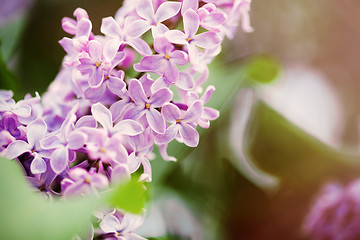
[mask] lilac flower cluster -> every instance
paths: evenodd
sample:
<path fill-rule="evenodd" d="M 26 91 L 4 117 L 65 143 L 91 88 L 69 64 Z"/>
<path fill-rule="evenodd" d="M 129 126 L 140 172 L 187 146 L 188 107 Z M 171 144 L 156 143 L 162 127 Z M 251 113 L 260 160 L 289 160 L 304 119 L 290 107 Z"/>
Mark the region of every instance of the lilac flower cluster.
<path fill-rule="evenodd" d="M 346 240 L 359 239 L 360 237 L 360 191 L 360 180 L 356 180 L 345 187 L 335 184 L 328 184 L 322 191 L 322 193 L 315 202 L 306 220 L 304 227 L 305 232 L 314 240 L 322 240 L 329 239 Z"/>
<path fill-rule="evenodd" d="M 204 106 L 211 97 L 215 88 L 209 85 L 204 91 L 201 87 L 209 75 L 208 65 L 221 50 L 221 42 L 225 37 L 232 38 L 240 20 L 244 31 L 248 32 L 252 31 L 249 21 L 250 0 L 189 0 L 177 1 L 155 0 L 126 0 L 114 17 L 103 18 L 100 31 L 103 35 L 95 35 L 92 31 L 92 24 L 86 11 L 79 8 L 74 11 L 74 19 L 65 17 L 62 21 L 63 30 L 73 37 L 63 37 L 59 42 L 66 52 L 60 72 L 41 99 L 37 93 L 35 97 L 29 95 L 17 103 L 13 100 L 11 91 L 0 91 L 0 148 L 1 154 L 11 159 L 15 159 L 22 165 L 27 176 L 34 186 L 51 196 L 56 195 L 66 196 L 77 195 L 84 195 L 108 188 L 110 183 L 129 179 L 132 173 L 141 172 L 139 181 L 151 182 L 152 174 L 150 160 L 153 159 L 153 147 L 157 145 L 164 160 L 177 160 L 167 154 L 167 144 L 175 139 L 190 147 L 196 147 L 200 141 L 196 127 L 208 128 L 211 121 L 219 117 L 219 112 L 212 108 Z M 101 231 L 96 233 L 104 239 L 143 239 L 132 233 L 139 222 L 138 217 L 115 210 L 99 217 Z"/>

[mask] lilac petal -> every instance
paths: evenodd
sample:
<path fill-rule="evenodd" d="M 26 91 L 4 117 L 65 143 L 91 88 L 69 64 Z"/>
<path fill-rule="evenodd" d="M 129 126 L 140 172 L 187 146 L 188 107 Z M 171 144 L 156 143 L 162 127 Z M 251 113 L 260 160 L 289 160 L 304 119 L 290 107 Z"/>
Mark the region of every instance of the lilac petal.
<path fill-rule="evenodd" d="M 106 176 L 102 174 L 95 174 L 97 175 L 93 175 L 91 179 L 91 184 L 97 189 L 102 189 L 106 188 L 109 184 L 109 182 Z"/>
<path fill-rule="evenodd" d="M 21 105 L 23 106 L 18 106 L 14 109 L 12 111 L 14 114 L 20 117 L 24 117 L 25 118 L 30 117 L 31 113 L 31 107 L 27 105 Z"/>
<path fill-rule="evenodd" d="M 109 60 L 113 60 L 115 57 L 117 53 L 122 42 L 119 39 L 115 38 L 113 39 L 109 39 L 109 40 L 105 42 L 103 50 L 103 55 Z"/>
<path fill-rule="evenodd" d="M 28 143 L 24 142 L 26 141 L 19 140 L 17 140 L 9 144 L 6 150 L 6 157 L 10 159 L 14 159 L 15 158 L 26 152 L 30 152 L 32 150 Z"/>
<path fill-rule="evenodd" d="M 145 0 L 141 1 L 138 1 L 139 3 L 136 8 L 136 11 L 139 16 L 149 21 L 155 20 L 154 19 L 154 10 L 152 2 L 152 0 Z"/>
<path fill-rule="evenodd" d="M 163 105 L 171 100 L 173 96 L 172 92 L 168 89 L 167 88 L 163 88 L 154 93 L 149 100 L 149 104 L 150 103 L 152 107 L 156 108 L 158 107 L 162 107 Z"/>
<path fill-rule="evenodd" d="M 137 20 L 136 20 L 130 24 L 127 30 L 127 33 L 129 36 L 134 38 L 139 37 L 149 30 L 151 27 L 151 26 L 148 21 L 141 19 Z"/>
<path fill-rule="evenodd" d="M 76 30 L 76 35 L 77 37 L 86 36 L 86 37 L 90 36 L 90 35 L 92 28 L 92 24 L 90 20 L 88 19 L 83 18 L 78 22 Z"/>
<path fill-rule="evenodd" d="M 190 147 L 195 147 L 198 145 L 199 141 L 199 135 L 197 131 L 194 128 L 187 124 L 181 124 L 181 128 L 179 129 L 179 133 L 185 144 L 186 145 Z"/>
<path fill-rule="evenodd" d="M 226 19 L 225 14 L 220 12 L 216 12 L 218 13 L 212 13 L 208 16 L 205 19 L 204 23 L 207 25 L 214 26 L 218 26 L 224 23 Z"/>
<path fill-rule="evenodd" d="M 90 87 L 94 89 L 96 89 L 100 87 L 103 82 L 104 78 L 104 71 L 100 68 L 95 68 L 95 70 L 89 77 L 88 82 Z"/>
<path fill-rule="evenodd" d="M 164 66 L 163 65 L 165 61 L 168 61 L 161 55 L 153 55 L 149 56 L 146 56 L 141 60 L 140 65 L 142 71 L 151 72 L 153 72 L 159 74 L 163 73 Z M 135 67 L 134 69 L 137 71 L 141 69 Z"/>
<path fill-rule="evenodd" d="M 119 38 L 122 34 L 122 32 L 119 26 L 113 17 L 102 18 L 102 22 L 100 30 L 104 35 L 114 38 Z"/>
<path fill-rule="evenodd" d="M 148 109 L 150 110 L 146 111 L 146 118 L 148 122 L 151 129 L 155 132 L 160 134 L 165 133 L 166 127 L 165 121 L 164 120 L 162 116 L 157 110 L 153 109 Z"/>
<path fill-rule="evenodd" d="M 111 105 L 109 110 L 112 114 L 112 118 L 113 122 L 116 122 L 123 112 L 123 111 L 125 108 L 129 103 L 128 103 L 124 101 L 120 100 Z"/>
<path fill-rule="evenodd" d="M 147 98 L 146 98 L 144 90 L 140 81 L 136 79 L 132 79 L 129 84 L 129 89 L 128 91 L 131 98 L 133 100 L 137 103 L 141 104 L 147 102 Z"/>
<path fill-rule="evenodd" d="M 137 135 L 144 131 L 144 130 L 141 124 L 133 120 L 129 119 L 125 119 L 116 124 L 113 129 L 113 133 L 118 133 L 131 136 Z"/>
<path fill-rule="evenodd" d="M 113 129 L 112 115 L 109 109 L 108 109 L 103 105 L 99 102 L 97 103 L 92 105 L 91 110 L 91 112 L 94 118 L 109 132 L 111 132 L 112 127 Z"/>
<path fill-rule="evenodd" d="M 163 76 L 162 76 L 158 78 L 151 87 L 151 91 L 153 92 L 157 92 L 159 90 L 163 88 L 169 88 L 170 84 Z"/>
<path fill-rule="evenodd" d="M 74 182 L 70 180 L 66 179 L 62 182 L 62 188 L 65 188 L 65 190 L 63 190 L 64 197 L 65 196 L 72 196 L 79 195 L 82 193 L 86 193 L 89 189 L 89 185 L 83 183 L 85 182 L 81 181 Z M 64 181 L 68 181 L 66 180 L 71 181 L 67 187 L 66 188 L 63 185 L 64 184 L 68 184 Z"/>
<path fill-rule="evenodd" d="M 173 84 L 177 82 L 179 78 L 179 71 L 176 65 L 176 64 L 171 61 L 165 61 L 164 64 L 164 76 L 167 80 L 169 83 Z"/>
<path fill-rule="evenodd" d="M 177 44 L 187 44 L 188 42 L 186 41 L 187 37 L 184 33 L 178 30 L 170 30 L 163 35 L 171 42 Z"/>
<path fill-rule="evenodd" d="M 80 148 L 84 146 L 86 139 L 87 141 L 87 135 L 84 133 L 80 131 L 75 131 L 70 133 L 68 138 L 69 138 L 67 146 L 70 150 L 71 149 L 75 150 Z"/>
<path fill-rule="evenodd" d="M 196 101 L 188 108 L 188 109 L 186 113 L 182 119 L 183 122 L 193 122 L 199 119 L 203 111 L 203 102 L 200 100 Z"/>
<path fill-rule="evenodd" d="M 92 128 L 96 128 L 97 126 L 97 122 L 94 117 L 89 115 L 86 115 L 82 117 L 76 122 L 75 127 L 76 128 L 87 127 Z"/>
<path fill-rule="evenodd" d="M 165 2 L 161 4 L 157 10 L 155 16 L 158 22 L 162 22 L 174 16 L 179 12 L 181 7 L 181 3 L 177 2 Z"/>
<path fill-rule="evenodd" d="M 90 57 L 94 59 L 99 60 L 102 58 L 102 54 L 103 50 L 102 51 L 102 46 L 99 42 L 95 40 L 91 40 L 88 44 L 88 50 Z"/>
<path fill-rule="evenodd" d="M 166 144 L 172 141 L 176 136 L 179 130 L 179 124 L 174 123 L 169 127 L 166 130 L 164 134 L 158 134 L 155 138 L 155 143 L 158 144 Z"/>
<path fill-rule="evenodd" d="M 140 166 L 141 162 L 141 159 L 140 158 L 136 156 L 135 152 L 132 152 L 129 156 L 128 166 L 129 168 L 130 173 L 132 173 L 136 171 Z"/>
<path fill-rule="evenodd" d="M 45 162 L 42 157 L 41 157 L 36 154 L 32 162 L 31 161 L 30 169 L 33 175 L 34 174 L 38 174 L 43 173 L 45 172 L 47 167 Z"/>
<path fill-rule="evenodd" d="M 139 79 L 139 80 L 141 83 L 145 92 L 146 97 L 150 97 L 152 94 L 151 88 L 154 82 L 155 81 L 151 78 L 150 74 L 146 74 Z"/>
<path fill-rule="evenodd" d="M 203 113 L 201 117 L 205 119 L 212 120 L 214 120 L 218 118 L 219 116 L 219 111 L 215 109 L 207 107 L 205 107 Z"/>
<path fill-rule="evenodd" d="M 172 61 L 178 65 L 185 65 L 188 61 L 188 56 L 185 52 L 178 50 L 174 51 L 171 55 L 171 61 Z"/>
<path fill-rule="evenodd" d="M 133 38 L 129 40 L 128 39 L 127 44 L 134 48 L 137 52 L 143 56 L 147 56 L 152 54 L 151 48 L 149 46 L 145 41 L 139 38 Z"/>
<path fill-rule="evenodd" d="M 129 167 L 125 164 L 120 163 L 112 170 L 111 177 L 111 181 L 114 182 L 122 182 L 128 180 L 132 179 L 131 178 Z"/>
<path fill-rule="evenodd" d="M 123 80 L 117 77 L 111 77 L 110 75 L 108 82 L 108 87 L 111 92 L 119 96 L 121 96 L 123 92 L 124 88 L 125 90 L 126 85 Z"/>
<path fill-rule="evenodd" d="M 76 17 L 77 21 L 81 20 L 82 18 L 89 19 L 88 13 L 86 12 L 87 11 L 81 8 L 76 8 L 73 13 L 74 17 Z"/>
<path fill-rule="evenodd" d="M 193 44 L 188 44 L 188 51 L 190 62 L 194 65 L 200 64 L 199 63 L 199 54 L 197 49 L 195 45 Z"/>
<path fill-rule="evenodd" d="M 29 145 L 31 148 L 35 147 L 35 149 L 39 149 L 40 145 L 40 141 L 45 135 L 47 131 L 47 127 L 46 124 L 42 118 L 38 118 L 30 123 L 27 127 L 27 138 Z"/>
<path fill-rule="evenodd" d="M 195 84 L 195 83 L 191 75 L 187 73 L 183 72 L 180 72 L 179 79 L 177 83 L 176 82 L 176 86 L 183 90 L 188 91 L 194 88 Z"/>
<path fill-rule="evenodd" d="M 6 101 L 9 100 L 13 97 L 13 92 L 10 90 L 0 90 L 0 100 Z"/>
<path fill-rule="evenodd" d="M 210 49 L 216 47 L 221 41 L 221 40 L 217 34 L 213 32 L 205 32 L 195 36 L 192 43 L 202 48 Z"/>
<path fill-rule="evenodd" d="M 187 9 L 193 9 L 195 12 L 198 8 L 199 1 L 197 0 L 183 0 L 183 4 L 182 6 L 181 13 L 183 16 Z"/>
<path fill-rule="evenodd" d="M 59 43 L 63 48 L 66 52 L 66 53 L 70 55 L 73 51 L 74 48 L 73 41 L 72 39 L 65 37 L 60 40 L 59 39 Z"/>
<path fill-rule="evenodd" d="M 4 130 L 0 131 L 0 146 L 4 146 L 8 145 L 14 141 L 15 141 L 15 139 L 8 131 Z"/>
<path fill-rule="evenodd" d="M 206 119 L 198 119 L 197 122 L 198 125 L 203 128 L 206 129 L 210 127 L 210 121 Z"/>
<path fill-rule="evenodd" d="M 169 54 L 173 51 L 175 47 L 169 42 L 167 38 L 163 37 L 157 37 L 154 41 L 154 47 L 155 51 L 164 55 L 167 54 Z"/>
<path fill-rule="evenodd" d="M 201 100 L 202 100 L 204 104 L 208 102 L 212 95 L 215 90 L 215 87 L 211 85 L 209 86 L 208 86 L 203 94 L 200 99 Z"/>
<path fill-rule="evenodd" d="M 144 106 L 136 106 L 138 107 L 134 107 L 127 110 L 124 114 L 124 119 L 130 119 L 137 120 L 144 115 L 147 110 L 146 110 Z"/>
<path fill-rule="evenodd" d="M 76 28 L 77 22 L 73 19 L 66 17 L 65 16 L 62 20 L 62 29 L 66 32 L 72 35 L 75 35 L 76 33 Z"/>
<path fill-rule="evenodd" d="M 57 148 L 51 155 L 50 160 L 51 169 L 52 168 L 54 172 L 58 174 L 65 170 L 68 163 L 69 156 L 68 149 L 65 147 L 59 147 L 61 148 Z"/>
<path fill-rule="evenodd" d="M 63 146 L 61 142 L 61 139 L 56 135 L 53 135 L 46 137 L 40 141 L 40 145 L 42 149 L 54 149 Z"/>
<path fill-rule="evenodd" d="M 165 161 L 172 161 L 176 162 L 178 160 L 175 157 L 171 156 L 170 157 L 167 153 L 167 148 L 168 144 L 162 144 L 164 145 L 159 145 L 159 151 L 162 157 Z"/>
<path fill-rule="evenodd" d="M 106 68 L 106 70 L 110 71 L 117 67 L 117 65 L 118 65 L 125 60 L 126 56 L 126 55 L 125 51 L 119 51 L 118 53 L 117 51 L 114 57 L 111 61 L 109 65 Z M 119 73 L 124 72 L 121 70 L 113 70 L 118 72 L 118 74 L 113 76 L 120 77 L 124 75 Z M 103 53 L 105 57 L 109 58 L 106 54 L 105 52 Z"/>
<path fill-rule="evenodd" d="M 151 182 L 152 178 L 152 172 L 151 165 L 149 160 L 145 158 L 143 158 L 142 163 L 144 172 L 140 176 L 139 181 Z"/>
<path fill-rule="evenodd" d="M 183 20 L 184 26 L 184 31 L 187 36 L 188 37 L 193 38 L 193 36 L 195 36 L 198 30 L 199 26 L 199 17 L 197 13 L 192 9 L 189 9 L 185 11 L 185 12 Z"/>
<path fill-rule="evenodd" d="M 107 214 L 102 220 L 99 225 L 101 229 L 102 230 L 106 233 L 115 232 L 117 232 L 117 230 L 120 230 L 120 223 L 118 219 L 113 215 Z"/>
<path fill-rule="evenodd" d="M 153 38 L 155 39 L 160 36 L 164 34 L 168 31 L 169 31 L 169 28 L 165 25 L 163 23 L 159 23 L 155 26 L 153 26 L 151 27 L 152 33 Z"/>
<path fill-rule="evenodd" d="M 85 90 L 84 95 L 87 98 L 85 99 L 95 100 L 99 100 L 104 94 L 106 90 L 106 88 L 105 84 L 103 84 L 98 88 L 92 88 L 90 87 Z"/>
<path fill-rule="evenodd" d="M 166 121 L 170 123 L 175 123 L 177 119 L 180 119 L 181 117 L 181 112 L 179 108 L 175 105 L 171 103 L 167 104 L 165 104 L 162 108 L 161 112 L 165 120 Z"/>

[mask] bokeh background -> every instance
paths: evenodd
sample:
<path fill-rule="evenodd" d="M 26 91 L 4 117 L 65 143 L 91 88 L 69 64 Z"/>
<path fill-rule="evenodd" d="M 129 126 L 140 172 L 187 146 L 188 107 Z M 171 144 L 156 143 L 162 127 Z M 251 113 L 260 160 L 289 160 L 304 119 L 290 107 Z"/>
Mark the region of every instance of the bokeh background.
<path fill-rule="evenodd" d="M 152 188 L 154 202 L 169 195 L 176 195 L 188 209 L 190 215 L 178 223 L 183 228 L 175 229 L 171 237 L 178 239 L 309 239 L 302 230 L 305 217 L 322 186 L 328 182 L 336 181 L 344 184 L 360 176 L 359 159 L 359 133 L 358 129 L 360 106 L 360 80 L 360 14 L 360 2 L 355 0 L 332 1 L 327 0 L 303 1 L 271 0 L 265 1 L 253 0 L 250 16 L 255 32 L 246 34 L 239 29 L 234 39 L 225 42 L 221 56 L 212 64 L 210 82 L 218 88 L 209 104 L 221 109 L 221 117 L 213 123 L 210 129 L 202 132 L 201 143 L 195 150 L 174 145 L 171 152 L 180 160 L 176 163 L 167 163 L 158 158 L 153 161 L 154 181 Z M 121 0 L 15 0 L 0 0 L 0 32 L 2 57 L 1 66 L 1 89 L 14 89 L 16 99 L 22 99 L 25 93 L 44 92 L 59 70 L 65 52 L 57 42 L 66 35 L 61 28 L 61 19 L 65 16 L 71 17 L 73 10 L 80 6 L 88 11 L 95 34 L 99 34 L 102 17 L 113 16 L 121 4 Z M 177 219 L 182 214 L 175 212 L 169 219 Z M 191 218 L 199 225 L 188 226 Z"/>

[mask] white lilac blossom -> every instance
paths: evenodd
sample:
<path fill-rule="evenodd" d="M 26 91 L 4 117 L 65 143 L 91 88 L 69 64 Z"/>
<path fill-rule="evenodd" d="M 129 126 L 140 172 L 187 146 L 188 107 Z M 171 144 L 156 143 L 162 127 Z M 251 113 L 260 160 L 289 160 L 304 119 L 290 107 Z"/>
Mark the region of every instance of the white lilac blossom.
<path fill-rule="evenodd" d="M 209 128 L 210 122 L 218 118 L 219 112 L 206 105 L 216 88 L 208 85 L 204 92 L 202 87 L 209 75 L 208 65 L 221 51 L 221 43 L 225 37 L 232 37 L 236 26 L 242 21 L 243 30 L 248 32 L 252 30 L 248 20 L 249 0 L 189 0 L 177 1 L 155 0 L 127 0 L 114 17 L 103 17 L 100 32 L 104 35 L 95 35 L 92 31 L 93 25 L 85 9 L 77 8 L 73 14 L 75 19 L 64 17 L 61 24 L 64 31 L 74 37 L 64 37 L 59 42 L 66 52 L 60 72 L 42 97 L 37 94 L 33 97 L 28 95 L 21 101 L 15 102 L 11 91 L 0 91 L 0 154 L 16 160 L 23 168 L 27 178 L 35 188 L 50 196 L 67 198 L 74 195 L 96 194 L 109 188 L 112 184 L 135 178 L 142 182 L 152 182 L 151 161 L 154 157 L 154 147 L 158 147 L 161 155 L 165 161 L 176 161 L 177 158 L 167 155 L 167 145 L 174 140 L 191 147 L 196 147 L 200 140 L 197 127 Z M 99 217 L 99 226 L 91 232 L 91 238 L 102 239 L 144 239 L 135 233 L 136 228 L 141 225 L 144 217 L 129 214 L 116 209 Z"/>

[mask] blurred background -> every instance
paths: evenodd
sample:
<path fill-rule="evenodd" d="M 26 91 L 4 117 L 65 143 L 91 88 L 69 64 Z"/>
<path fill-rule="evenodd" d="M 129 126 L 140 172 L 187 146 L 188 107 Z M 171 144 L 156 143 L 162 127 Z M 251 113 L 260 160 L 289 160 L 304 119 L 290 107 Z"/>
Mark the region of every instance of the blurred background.
<path fill-rule="evenodd" d="M 304 220 L 319 190 L 325 183 L 333 181 L 346 183 L 360 176 L 359 159 L 359 137 L 358 133 L 360 90 L 360 26 L 360 2 L 353 0 L 334 1 L 322 0 L 315 1 L 253 0 L 250 16 L 255 32 L 246 34 L 239 29 L 234 39 L 226 41 L 223 46 L 223 52 L 211 66 L 209 83 L 218 88 L 209 104 L 221 110 L 221 118 L 212 123 L 211 129 L 203 131 L 199 147 L 194 150 L 173 143 L 169 152 L 180 160 L 176 163 L 167 163 L 158 158 L 153 161 L 154 180 L 152 187 L 154 205 L 162 206 L 163 201 L 178 206 L 180 211 L 163 210 L 174 226 L 170 231 L 173 239 L 308 239 L 302 230 Z M 121 4 L 121 0 L 15 0 L 0 0 L 0 31 L 2 58 L 0 64 L 1 89 L 14 89 L 16 99 L 22 99 L 25 93 L 44 92 L 59 70 L 65 53 L 57 41 L 68 35 L 61 30 L 61 19 L 65 16 L 72 17 L 72 12 L 78 7 L 86 8 L 93 24 L 93 32 L 98 35 L 102 17 L 113 16 Z M 155 229 L 155 222 L 150 219 L 147 225 Z"/>

